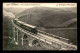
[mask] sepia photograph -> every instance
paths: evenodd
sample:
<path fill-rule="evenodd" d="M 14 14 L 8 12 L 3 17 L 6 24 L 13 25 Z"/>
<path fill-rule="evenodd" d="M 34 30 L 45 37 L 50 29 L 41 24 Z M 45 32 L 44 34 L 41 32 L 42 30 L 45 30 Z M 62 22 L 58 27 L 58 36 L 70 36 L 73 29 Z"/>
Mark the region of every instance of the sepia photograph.
<path fill-rule="evenodd" d="M 54 50 L 52 51 L 56 50 L 60 50 L 58 51 L 64 50 L 68 51 L 69 50 L 78 50 L 77 47 L 78 47 L 77 44 L 77 3 L 19 3 L 13 2 L 15 3 L 8 2 L 10 3 L 6 2 L 8 3 L 3 3 L 3 36 L 2 34 L 3 38 L 3 50 L 27 50 L 25 51 L 30 50 Z"/>

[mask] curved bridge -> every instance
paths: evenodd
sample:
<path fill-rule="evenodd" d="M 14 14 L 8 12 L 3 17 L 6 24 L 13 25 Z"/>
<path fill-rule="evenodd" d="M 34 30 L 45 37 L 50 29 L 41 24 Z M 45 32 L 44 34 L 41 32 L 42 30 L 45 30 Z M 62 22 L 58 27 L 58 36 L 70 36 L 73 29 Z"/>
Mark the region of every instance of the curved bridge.
<path fill-rule="evenodd" d="M 34 34 L 28 31 L 23 28 L 22 28 L 14 23 L 12 19 L 13 31 L 13 38 L 12 38 L 14 43 L 17 45 L 23 46 L 24 45 L 24 41 L 27 40 L 26 42 L 27 42 L 30 47 L 32 47 L 40 45 L 42 47 L 44 47 L 51 50 L 77 50 L 77 46 L 70 44 L 67 42 L 69 40 L 61 37 L 58 37 L 58 36 L 51 34 L 47 33 L 43 31 L 38 30 L 38 33 L 36 34 Z M 26 24 L 25 22 L 24 25 Z M 49 37 L 52 36 L 54 37 Z M 19 19 L 19 21 L 20 21 L 20 20 Z"/>

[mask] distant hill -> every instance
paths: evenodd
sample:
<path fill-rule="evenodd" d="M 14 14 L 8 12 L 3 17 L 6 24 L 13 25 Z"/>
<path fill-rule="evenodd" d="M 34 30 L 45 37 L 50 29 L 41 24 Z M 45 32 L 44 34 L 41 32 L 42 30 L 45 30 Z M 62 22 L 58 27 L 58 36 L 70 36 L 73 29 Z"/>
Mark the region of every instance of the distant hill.
<path fill-rule="evenodd" d="M 3 16 L 7 16 L 9 18 L 15 18 L 15 15 L 11 12 L 9 12 L 5 10 L 3 10 Z"/>
<path fill-rule="evenodd" d="M 69 20 L 77 17 L 77 14 L 72 12 L 73 11 L 64 10 L 60 8 L 59 10 L 59 8 L 55 8 L 43 7 L 35 7 L 25 10 L 16 16 L 18 16 L 25 15 L 23 16 L 19 19 L 26 22 L 26 23 L 40 27 L 58 27 L 56 26 L 60 25 L 65 22 Z M 65 7 L 65 9 L 66 9 L 66 8 Z M 70 9 L 70 8 L 69 7 L 69 9 Z"/>
<path fill-rule="evenodd" d="M 77 7 L 72 7 L 68 8 L 60 8 L 66 11 L 70 11 L 74 13 L 77 13 Z"/>
<path fill-rule="evenodd" d="M 25 10 L 25 8 L 16 8 L 12 7 L 14 8 L 4 8 L 4 10 L 6 10 L 8 12 L 12 12 L 15 16 Z"/>

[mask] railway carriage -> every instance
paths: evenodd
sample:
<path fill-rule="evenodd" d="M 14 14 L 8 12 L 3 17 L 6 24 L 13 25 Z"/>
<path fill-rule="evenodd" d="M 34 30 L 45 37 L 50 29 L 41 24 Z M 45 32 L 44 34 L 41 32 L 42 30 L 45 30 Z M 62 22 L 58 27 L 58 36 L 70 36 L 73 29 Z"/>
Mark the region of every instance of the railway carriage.
<path fill-rule="evenodd" d="M 38 30 L 37 32 L 36 26 L 33 26 L 29 24 L 23 23 L 25 22 L 20 21 L 17 19 L 16 19 L 12 21 L 14 22 L 14 23 L 20 27 L 32 33 L 37 34 Z"/>

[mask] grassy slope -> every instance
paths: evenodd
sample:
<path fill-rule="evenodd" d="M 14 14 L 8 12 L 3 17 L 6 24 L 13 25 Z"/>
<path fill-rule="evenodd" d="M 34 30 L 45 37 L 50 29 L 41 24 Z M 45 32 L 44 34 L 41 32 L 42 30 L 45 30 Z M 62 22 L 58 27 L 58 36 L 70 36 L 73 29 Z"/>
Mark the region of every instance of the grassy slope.
<path fill-rule="evenodd" d="M 22 21 L 26 20 L 24 21 L 30 24 L 42 27 L 44 26 L 55 27 L 58 25 L 63 23 L 71 19 L 76 17 L 77 16 L 76 13 L 70 12 L 71 11 L 66 11 L 59 9 L 53 8 L 41 7 L 43 8 L 37 7 L 39 8 L 36 7 L 26 10 L 19 14 L 20 15 L 26 14 L 27 15 L 31 14 L 31 17 L 29 17 L 25 16 L 24 20 L 21 16 Z"/>

